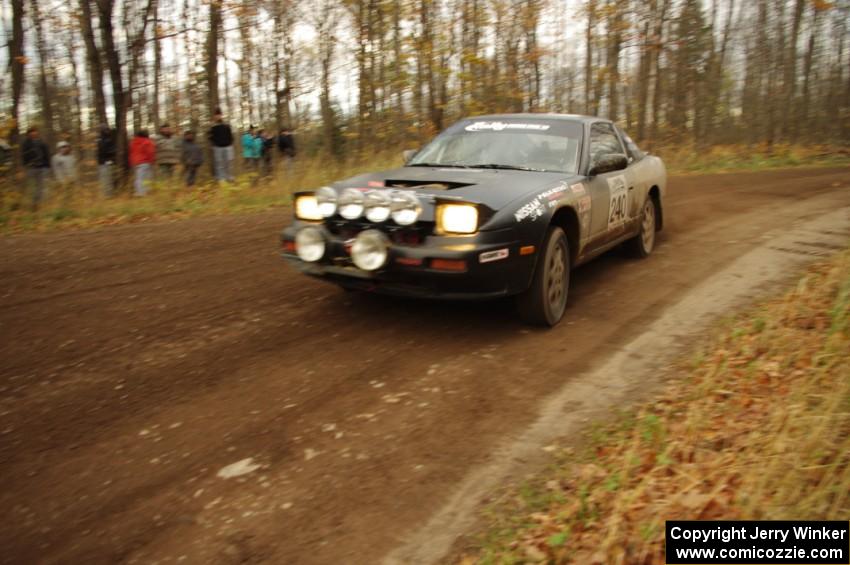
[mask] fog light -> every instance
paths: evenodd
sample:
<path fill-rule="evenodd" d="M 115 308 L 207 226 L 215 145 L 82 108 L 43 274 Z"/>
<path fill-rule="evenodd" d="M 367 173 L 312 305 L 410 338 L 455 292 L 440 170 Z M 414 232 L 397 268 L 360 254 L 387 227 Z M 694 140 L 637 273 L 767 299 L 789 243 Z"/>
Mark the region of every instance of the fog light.
<path fill-rule="evenodd" d="M 349 220 L 353 220 L 360 217 L 364 210 L 364 196 L 362 192 L 353 188 L 347 188 L 340 194 L 338 201 L 338 210 L 340 215 L 344 218 Z"/>
<path fill-rule="evenodd" d="M 372 222 L 379 223 L 388 219 L 390 215 L 390 197 L 386 190 L 372 190 L 366 194 L 364 203 L 365 209 L 365 215 L 368 220 Z"/>
<path fill-rule="evenodd" d="M 351 258 L 355 265 L 362 270 L 373 271 L 378 269 L 385 265 L 388 255 L 388 251 L 390 243 L 386 236 L 382 232 L 375 230 L 366 230 L 357 235 L 351 249 Z"/>
<path fill-rule="evenodd" d="M 326 186 L 318 189 L 315 194 L 318 210 L 321 216 L 325 218 L 333 216 L 336 212 L 337 208 L 337 193 L 333 188 Z"/>
<path fill-rule="evenodd" d="M 306 262 L 315 262 L 320 260 L 324 255 L 326 246 L 324 237 L 320 229 L 311 226 L 301 229 L 296 233 L 295 240 L 296 253 L 300 259 Z"/>
<path fill-rule="evenodd" d="M 391 197 L 391 202 L 392 218 L 397 224 L 405 226 L 415 223 L 418 219 L 421 212 L 421 208 L 418 197 L 414 193 L 406 191 L 395 191 Z"/>

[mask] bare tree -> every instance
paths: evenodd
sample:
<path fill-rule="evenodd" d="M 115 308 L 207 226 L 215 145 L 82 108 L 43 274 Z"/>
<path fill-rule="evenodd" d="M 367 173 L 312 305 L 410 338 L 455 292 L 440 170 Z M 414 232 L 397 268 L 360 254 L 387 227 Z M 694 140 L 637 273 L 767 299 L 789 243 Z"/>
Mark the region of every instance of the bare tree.
<path fill-rule="evenodd" d="M 9 65 L 11 69 L 12 81 L 12 97 L 10 111 L 10 115 L 12 119 L 12 130 L 10 135 L 12 143 L 17 143 L 19 127 L 19 112 L 21 97 L 23 92 L 25 80 L 24 66 L 26 62 L 24 51 L 24 15 L 25 11 L 24 0 L 11 0 L 12 8 L 12 36 L 8 44 L 9 58 Z"/>
<path fill-rule="evenodd" d="M 93 16 L 91 8 L 91 0 L 80 0 L 80 10 L 79 21 L 81 33 L 83 38 L 86 52 L 86 60 L 95 114 L 98 124 L 107 124 L 106 101 L 103 86 L 103 67 L 101 54 L 96 43 L 92 23 Z"/>
<path fill-rule="evenodd" d="M 38 0 L 30 0 L 36 35 L 36 50 L 39 56 L 39 93 L 41 100 L 41 115 L 45 131 L 44 136 L 49 145 L 53 144 L 55 134 L 53 98 L 54 83 L 48 80 L 48 61 L 50 57 L 48 53 L 44 27 L 45 21 L 41 14 Z"/>

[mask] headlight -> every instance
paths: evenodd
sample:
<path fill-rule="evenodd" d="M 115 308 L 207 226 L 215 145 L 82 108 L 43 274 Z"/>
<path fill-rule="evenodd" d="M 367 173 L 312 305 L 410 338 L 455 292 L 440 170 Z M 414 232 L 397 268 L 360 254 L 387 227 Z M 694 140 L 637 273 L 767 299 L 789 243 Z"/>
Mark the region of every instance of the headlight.
<path fill-rule="evenodd" d="M 327 218 L 332 216 L 336 213 L 337 207 L 337 193 L 333 188 L 325 186 L 320 188 L 315 193 L 319 213 L 322 217 Z"/>
<path fill-rule="evenodd" d="M 309 226 L 297 231 L 295 238 L 296 252 L 299 258 L 306 262 L 315 262 L 321 259 L 325 252 L 325 240 L 321 230 L 316 227 Z"/>
<path fill-rule="evenodd" d="M 415 223 L 418 219 L 421 212 L 421 207 L 418 199 L 414 193 L 402 191 L 395 191 L 391 197 L 391 210 L 393 220 L 400 225 L 406 226 Z"/>
<path fill-rule="evenodd" d="M 386 262 L 388 254 L 389 242 L 387 238 L 382 232 L 375 230 L 366 230 L 357 235 L 351 249 L 351 259 L 358 268 L 368 271 L 373 271 L 382 267 Z"/>
<path fill-rule="evenodd" d="M 436 211 L 437 229 L 438 233 L 467 234 L 471 234 L 476 232 L 478 228 L 478 210 L 476 206 L 471 204 L 439 204 Z"/>
<path fill-rule="evenodd" d="M 361 216 L 364 210 L 364 196 L 362 192 L 353 188 L 348 188 L 342 192 L 338 200 L 338 206 L 339 214 L 346 219 L 352 220 Z"/>
<path fill-rule="evenodd" d="M 372 222 L 379 223 L 388 219 L 390 215 L 390 210 L 391 202 L 389 194 L 383 190 L 373 190 L 366 194 L 364 203 L 365 209 L 365 215 L 368 220 Z"/>
<path fill-rule="evenodd" d="M 296 197 L 295 202 L 295 215 L 298 219 L 305 220 L 321 220 L 322 218 L 317 201 L 316 196 L 312 194 L 304 194 Z"/>

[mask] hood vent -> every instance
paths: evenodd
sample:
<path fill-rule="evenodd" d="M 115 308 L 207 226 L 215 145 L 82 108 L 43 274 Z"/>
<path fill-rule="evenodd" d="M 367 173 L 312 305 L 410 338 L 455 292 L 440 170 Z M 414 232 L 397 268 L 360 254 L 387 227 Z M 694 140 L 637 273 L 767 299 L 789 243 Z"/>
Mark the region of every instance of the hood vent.
<path fill-rule="evenodd" d="M 474 183 L 468 183 L 445 181 L 413 180 L 385 180 L 385 186 L 389 188 L 415 188 L 433 190 L 450 190 L 457 189 L 469 186 Z"/>

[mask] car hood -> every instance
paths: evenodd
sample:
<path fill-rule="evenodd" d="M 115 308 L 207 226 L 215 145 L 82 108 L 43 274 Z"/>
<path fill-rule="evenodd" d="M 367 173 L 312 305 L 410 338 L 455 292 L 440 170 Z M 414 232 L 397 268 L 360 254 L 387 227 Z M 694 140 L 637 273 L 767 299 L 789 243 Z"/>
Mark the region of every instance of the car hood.
<path fill-rule="evenodd" d="M 569 182 L 580 179 L 579 175 L 557 172 L 542 172 L 486 169 L 468 169 L 429 167 L 403 167 L 396 169 L 360 175 L 334 184 L 338 188 L 353 187 L 357 188 L 386 187 L 403 188 L 442 199 L 459 200 L 484 204 L 495 211 L 499 210 L 513 201 L 556 185 L 561 182 Z"/>

